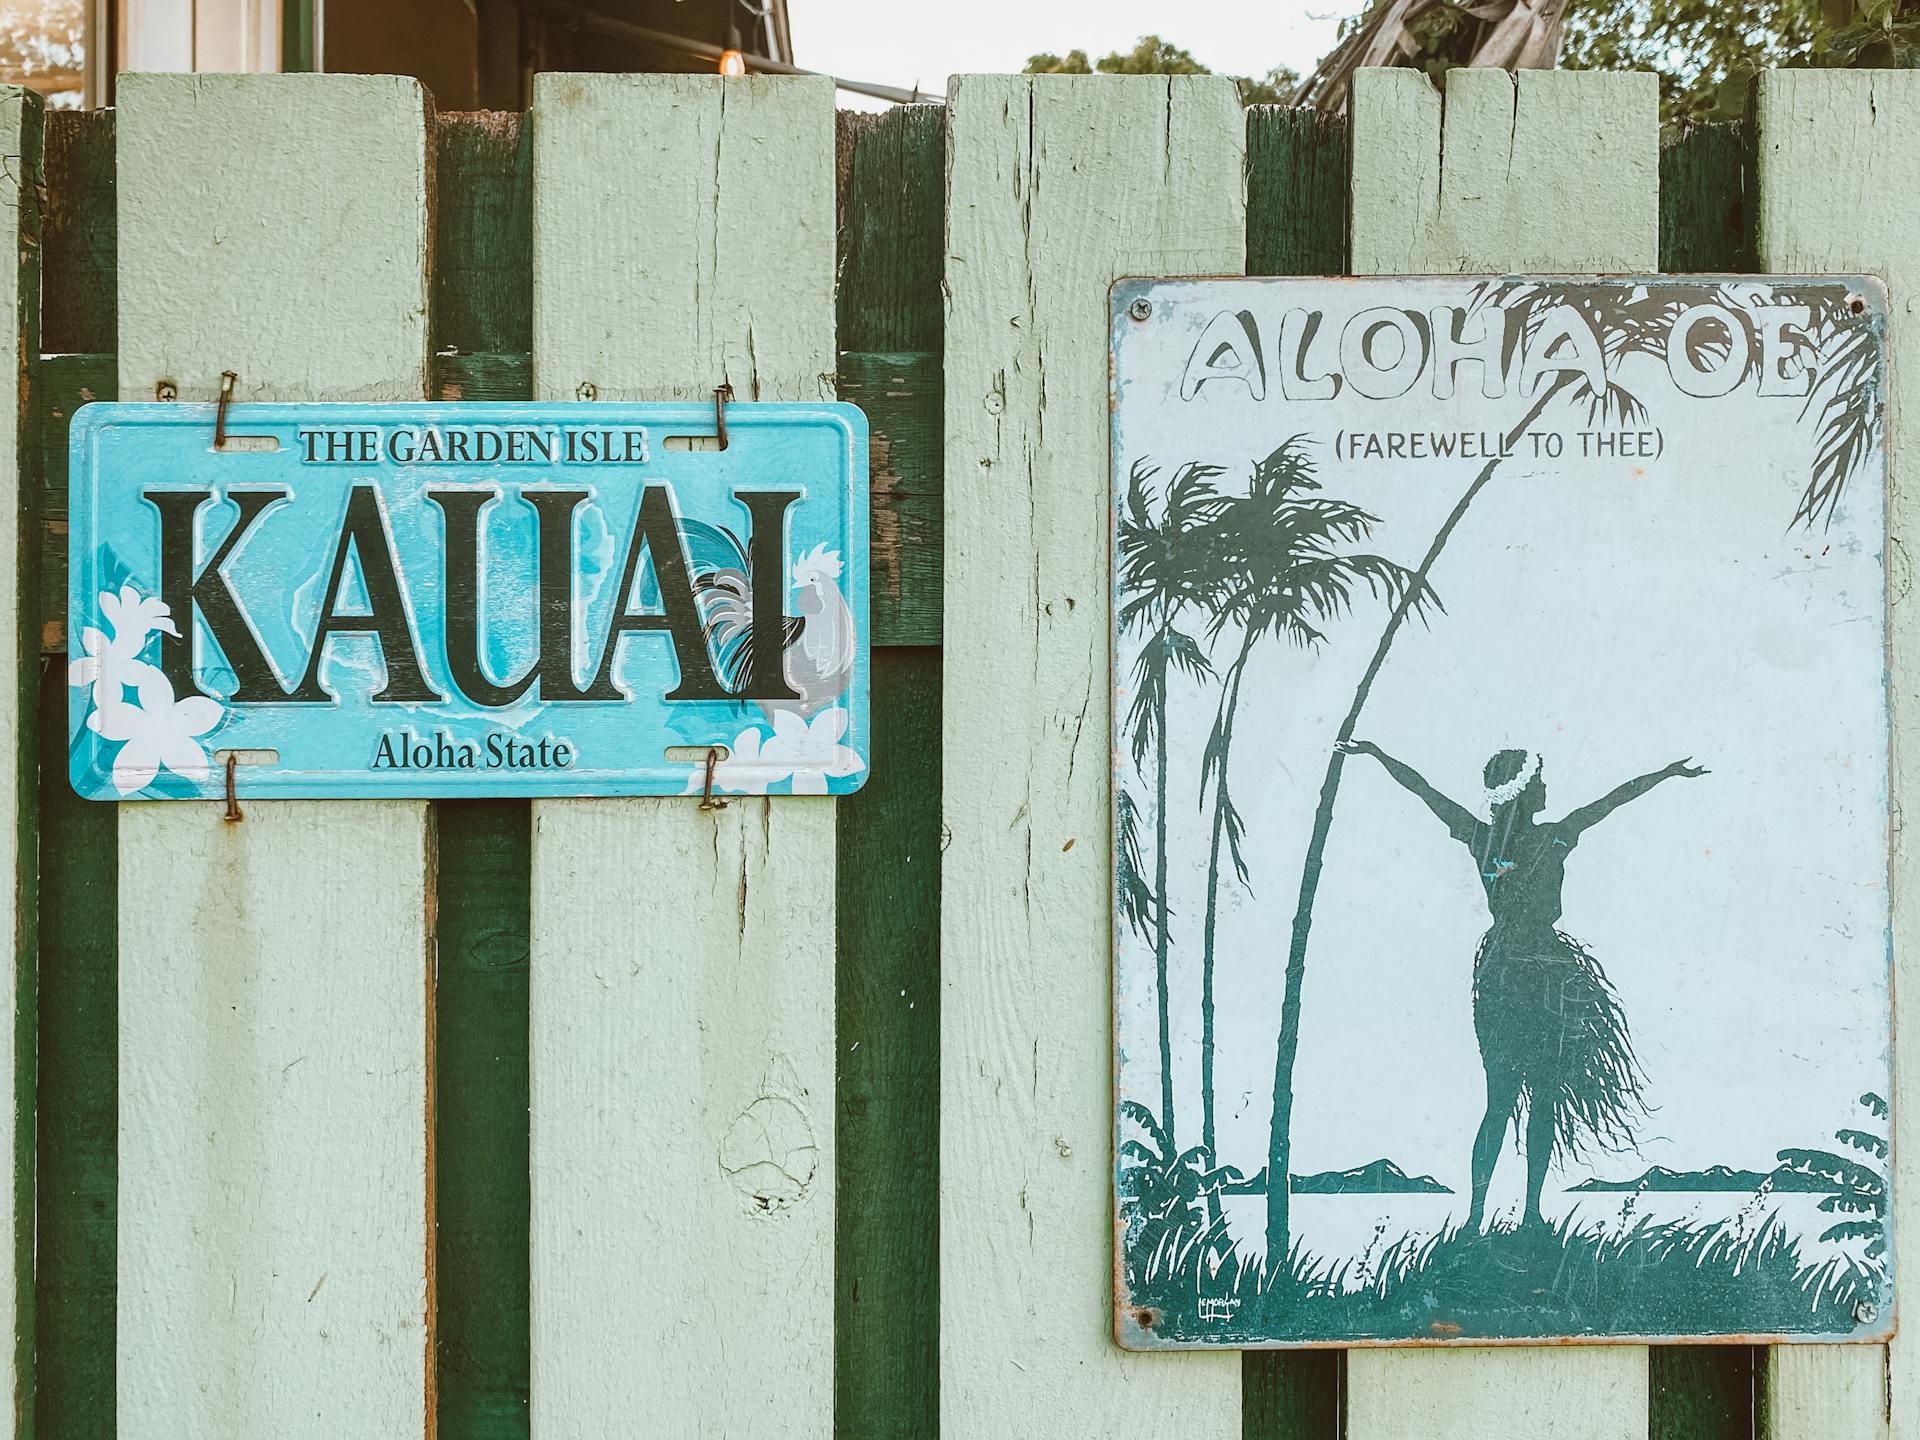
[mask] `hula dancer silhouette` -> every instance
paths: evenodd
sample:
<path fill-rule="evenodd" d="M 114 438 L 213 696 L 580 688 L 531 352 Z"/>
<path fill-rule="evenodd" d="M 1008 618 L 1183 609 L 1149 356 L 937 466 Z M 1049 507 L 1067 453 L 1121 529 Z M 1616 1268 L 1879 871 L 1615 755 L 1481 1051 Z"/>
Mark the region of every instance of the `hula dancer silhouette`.
<path fill-rule="evenodd" d="M 1599 964 L 1579 941 L 1559 930 L 1565 864 L 1583 833 L 1617 809 L 1667 779 L 1708 773 L 1685 759 L 1633 779 L 1554 823 L 1536 820 L 1548 799 L 1539 755 L 1519 749 L 1501 750 L 1486 763 L 1483 776 L 1490 819 L 1484 822 L 1433 788 L 1420 774 L 1369 741 L 1341 742 L 1343 752 L 1374 756 L 1393 779 L 1418 798 L 1473 855 L 1493 922 L 1476 949 L 1473 976 L 1474 1023 L 1486 1073 L 1487 1106 L 1473 1145 L 1469 1232 L 1482 1226 L 1486 1197 L 1507 1127 L 1524 1119 L 1527 1195 L 1522 1225 L 1542 1225 L 1541 1198 L 1552 1153 L 1578 1154 L 1588 1138 L 1607 1150 L 1630 1145 L 1635 1120 L 1645 1112 L 1640 1071 L 1622 1006 Z"/>

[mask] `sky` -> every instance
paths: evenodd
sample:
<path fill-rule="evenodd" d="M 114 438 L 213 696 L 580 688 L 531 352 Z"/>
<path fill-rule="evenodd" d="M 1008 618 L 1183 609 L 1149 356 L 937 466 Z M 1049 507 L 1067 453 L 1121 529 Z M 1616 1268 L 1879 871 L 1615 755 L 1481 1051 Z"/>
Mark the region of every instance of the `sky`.
<path fill-rule="evenodd" d="M 1285 0 L 1259 7 L 1237 0 L 1069 0 L 1036 6 L 1029 0 L 975 0 L 958 10 L 924 0 L 790 0 L 790 24 L 797 63 L 809 69 L 875 83 L 943 92 L 949 75 L 977 72 L 1018 72 L 1032 53 L 1084 49 L 1093 57 L 1131 48 L 1140 36 L 1153 33 L 1192 52 L 1203 64 L 1225 73 L 1262 74 L 1278 64 L 1305 73 L 1332 44 L 1339 21 L 1362 7 L 1360 0 Z"/>

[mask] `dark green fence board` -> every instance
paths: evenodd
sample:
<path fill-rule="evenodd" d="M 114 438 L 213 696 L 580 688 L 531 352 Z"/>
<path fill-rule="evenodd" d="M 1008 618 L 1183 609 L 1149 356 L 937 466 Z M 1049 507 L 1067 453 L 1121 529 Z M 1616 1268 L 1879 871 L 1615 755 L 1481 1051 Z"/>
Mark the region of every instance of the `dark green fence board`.
<path fill-rule="evenodd" d="M 74 794 L 66 778 L 67 677 L 64 657 L 47 657 L 40 692 L 40 817 L 43 864 L 40 875 L 39 1098 L 37 1241 L 37 1433 L 41 1440 L 88 1440 L 114 1436 L 117 1233 L 117 807 L 83 801 Z"/>
<path fill-rule="evenodd" d="M 528 400 L 532 398 L 532 375 L 530 354 L 523 352 L 480 352 L 460 354 L 441 354 L 434 357 L 433 396 L 444 401 Z"/>
<path fill-rule="evenodd" d="M 942 565 L 942 359 L 938 354 L 843 351 L 838 358 L 838 396 L 862 407 L 870 424 L 871 606 L 876 645 L 936 645 L 940 642 Z"/>
<path fill-rule="evenodd" d="M 1738 271 L 1750 265 L 1744 196 L 1746 179 L 1746 124 L 1742 122 L 1696 126 L 1663 145 L 1660 158 L 1660 252 L 1663 272 Z M 1756 1422 L 1754 1383 L 1758 1349 L 1744 1346 L 1666 1346 L 1652 1349 L 1649 1362 L 1649 1440 L 1753 1440 Z"/>
<path fill-rule="evenodd" d="M 113 110 L 51 112 L 47 117 L 45 155 L 48 190 L 44 227 L 41 350 L 50 355 L 113 350 L 117 342 L 117 221 L 115 187 L 115 123 Z"/>
<path fill-rule="evenodd" d="M 15 411 L 17 483 L 15 619 L 18 672 L 12 679 L 18 727 L 14 736 L 16 867 L 11 879 L 17 907 L 13 935 L 15 985 L 14 1036 L 13 1234 L 16 1393 L 13 1398 L 19 1434 L 33 1434 L 37 1320 L 35 1291 L 37 1122 L 36 1111 L 38 1000 L 38 814 L 36 738 L 39 732 L 38 613 L 42 502 L 39 449 L 34 442 L 34 393 L 31 376 L 39 355 L 45 182 L 43 109 L 39 97 L 29 92 L 23 103 L 18 148 L 8 159 L 17 188 L 15 265 L 16 359 Z"/>
<path fill-rule="evenodd" d="M 1246 234 L 1248 274 L 1265 275 L 1338 275 L 1347 269 L 1350 150 L 1346 117 L 1326 117 L 1313 110 L 1257 105 L 1247 110 L 1247 205 Z"/>
<path fill-rule="evenodd" d="M 438 886 L 434 1141 L 436 1242 L 438 1434 L 445 1440 L 498 1440 L 529 1435 L 529 1063 L 528 1042 L 530 805 L 522 800 L 437 801 Z"/>
<path fill-rule="evenodd" d="M 38 683 L 39 910 L 37 1027 L 27 1051 L 38 1069 L 34 1278 L 34 1432 L 43 1440 L 91 1440 L 114 1435 L 117 1260 L 117 807 L 80 801 L 66 782 L 66 432 L 72 411 L 87 400 L 115 398 L 116 256 L 113 114 L 106 111 L 48 116 L 40 348 L 46 355 L 33 371 L 33 399 L 39 435 L 40 582 L 37 641 L 56 652 L 28 671 Z"/>
<path fill-rule="evenodd" d="M 531 806 L 524 800 L 437 801 L 437 971 L 434 1062 L 436 1391 L 440 1440 L 521 1440 L 529 1434 L 529 998 Z M 521 115 L 442 115 L 437 128 L 432 313 L 435 394 L 445 399 L 526 399 L 531 397 L 531 175 Z"/>
<path fill-rule="evenodd" d="M 67 424 L 73 409 L 89 400 L 114 398 L 117 310 L 117 224 L 114 181 L 115 133 L 112 110 L 52 113 L 47 116 L 45 144 L 47 195 L 43 225 L 40 351 L 46 356 L 34 375 L 37 420 L 41 433 L 41 475 L 44 486 L 40 605 L 42 648 L 57 651 L 65 647 Z"/>
<path fill-rule="evenodd" d="M 113 399 L 117 392 L 116 358 L 113 354 L 74 353 L 44 356 L 34 374 L 35 408 L 40 450 L 41 501 L 37 644 L 45 652 L 63 654 L 66 646 L 68 505 L 68 431 L 73 412 L 88 401 Z"/>
<path fill-rule="evenodd" d="M 1650 1351 L 1649 1440 L 1753 1440 L 1756 1422 L 1756 1364 L 1763 1351 L 1750 1346 L 1659 1346 Z"/>
<path fill-rule="evenodd" d="M 835 1384 L 838 1440 L 933 1440 L 938 1435 L 939 1275 L 938 1232 L 941 671 L 937 648 L 877 650 L 873 667 L 873 770 L 863 790 L 839 802 L 837 857 Z M 873 585 L 876 644 L 938 639 L 944 109 L 906 106 L 880 115 L 840 116 L 839 392 L 870 410 L 876 495 Z M 883 485 L 900 508 L 878 504 Z"/>
<path fill-rule="evenodd" d="M 942 540 L 942 380 L 945 108 L 915 104 L 880 114 L 842 113 L 839 124 L 839 394 L 862 407 L 869 419 L 872 535 L 872 621 L 875 646 L 938 645 L 941 638 Z"/>
<path fill-rule="evenodd" d="M 433 283 L 431 300 L 434 349 L 440 353 L 517 352 L 524 357 L 531 347 L 531 132 L 520 113 L 478 112 L 440 115 L 436 127 Z"/>
<path fill-rule="evenodd" d="M 1258 105 L 1247 110 L 1247 175 L 1246 262 L 1249 275 L 1337 275 L 1347 270 L 1348 134 L 1344 117 L 1328 119 L 1311 110 Z M 1335 1440 L 1340 1433 L 1344 1367 L 1339 1351 L 1248 1351 L 1242 1361 L 1242 1440 Z"/>
<path fill-rule="evenodd" d="M 1663 146 L 1660 153 L 1660 264 L 1663 272 L 1678 273 L 1747 270 L 1751 263 L 1746 227 L 1745 182 L 1746 123 L 1737 121 L 1708 123 L 1694 127 Z"/>

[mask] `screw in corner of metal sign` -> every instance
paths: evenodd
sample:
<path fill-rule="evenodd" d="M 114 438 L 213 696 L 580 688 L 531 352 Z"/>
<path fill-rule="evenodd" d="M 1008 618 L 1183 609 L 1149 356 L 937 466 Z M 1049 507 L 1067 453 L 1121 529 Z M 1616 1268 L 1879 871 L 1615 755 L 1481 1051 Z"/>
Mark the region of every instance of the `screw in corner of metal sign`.
<path fill-rule="evenodd" d="M 1873 1324 L 1878 1319 L 1878 1307 L 1870 1301 L 1857 1301 L 1853 1308 L 1853 1317 L 1858 1324 L 1865 1325 Z"/>
<path fill-rule="evenodd" d="M 1145 321 L 1152 315 L 1153 311 L 1152 301 L 1142 297 L 1134 300 L 1129 307 L 1129 314 L 1135 321 Z"/>

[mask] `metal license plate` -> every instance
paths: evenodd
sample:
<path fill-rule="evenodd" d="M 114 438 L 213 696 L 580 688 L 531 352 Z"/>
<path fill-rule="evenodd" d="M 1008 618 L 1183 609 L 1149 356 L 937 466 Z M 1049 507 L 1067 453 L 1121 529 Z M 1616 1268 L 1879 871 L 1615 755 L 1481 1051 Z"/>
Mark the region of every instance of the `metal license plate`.
<path fill-rule="evenodd" d="M 711 407 L 678 404 L 250 405 L 230 407 L 218 450 L 213 405 L 93 404 L 78 412 L 71 431 L 69 770 L 77 793 L 96 800 L 217 798 L 232 769 L 240 795 L 256 797 L 611 796 L 718 793 L 845 794 L 861 785 L 868 763 L 867 442 L 864 416 L 849 404 L 745 404 L 727 408 L 727 444 L 720 449 Z"/>

